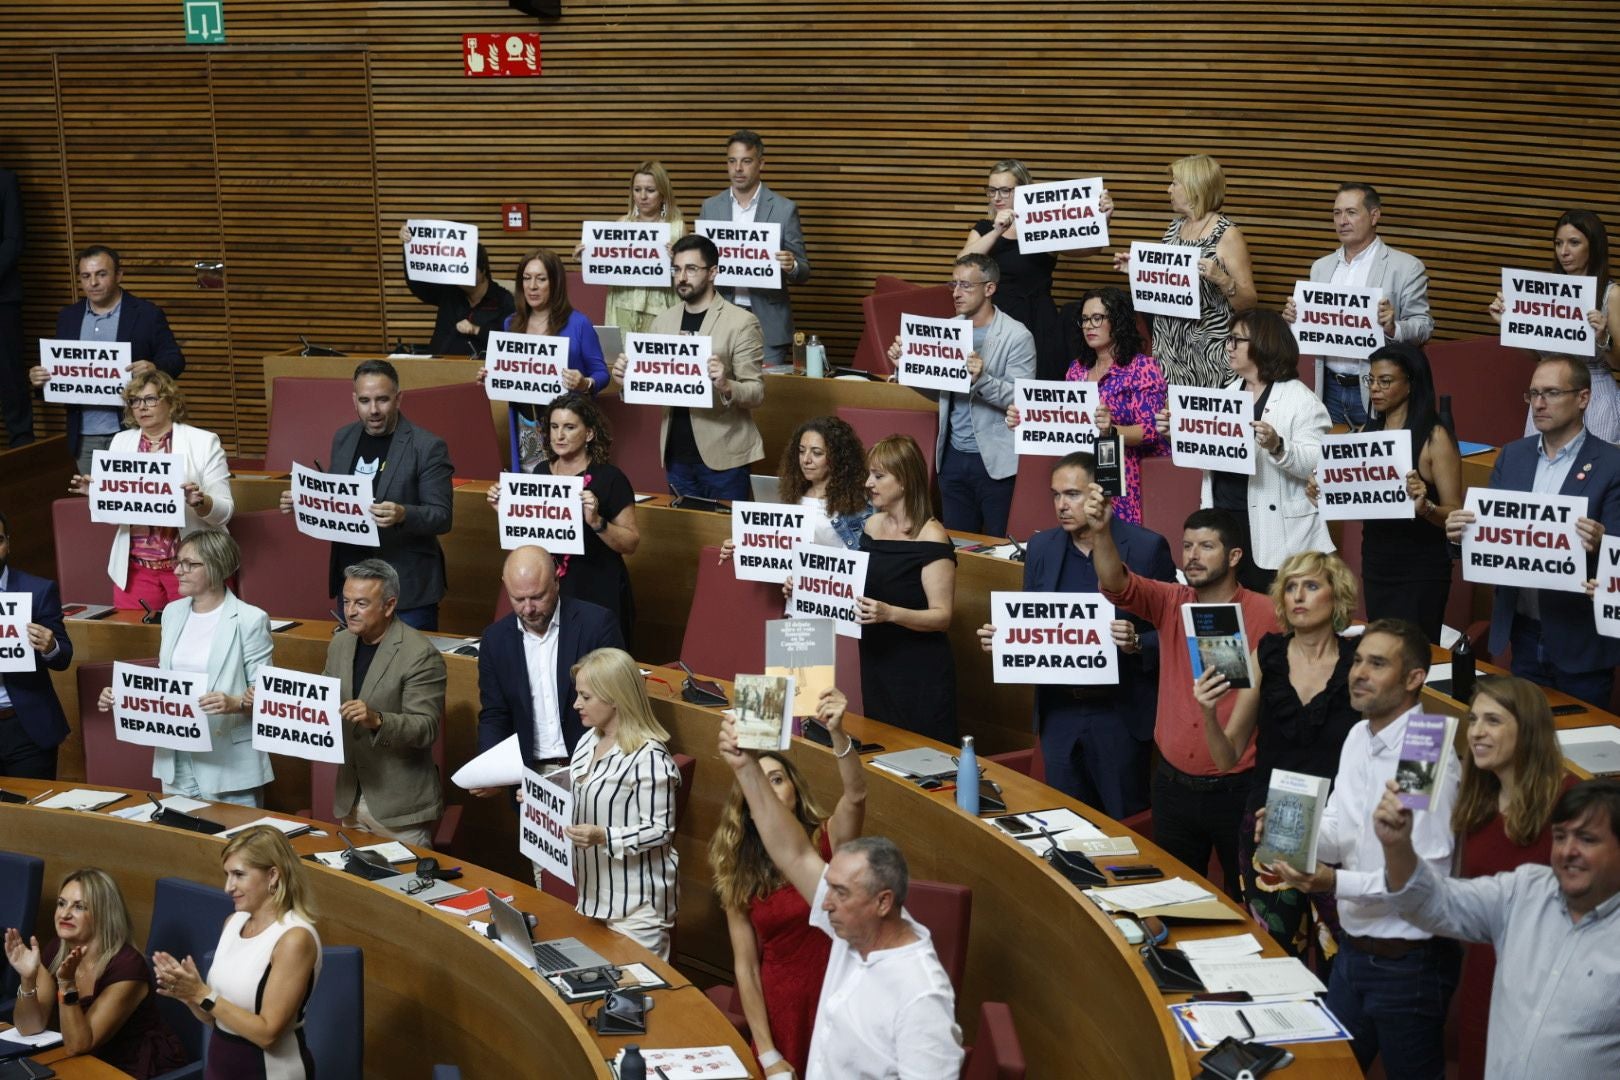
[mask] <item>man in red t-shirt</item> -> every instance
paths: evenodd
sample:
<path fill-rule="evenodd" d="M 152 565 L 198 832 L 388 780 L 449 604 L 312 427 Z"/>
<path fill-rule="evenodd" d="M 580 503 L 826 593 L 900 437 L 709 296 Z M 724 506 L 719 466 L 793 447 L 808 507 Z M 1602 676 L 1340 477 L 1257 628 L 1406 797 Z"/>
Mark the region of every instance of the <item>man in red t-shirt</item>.
<path fill-rule="evenodd" d="M 1181 608 L 1187 603 L 1241 605 L 1247 638 L 1245 651 L 1264 634 L 1279 631 L 1273 604 L 1267 596 L 1239 586 L 1235 571 L 1242 557 L 1240 524 L 1226 511 L 1201 508 L 1186 519 L 1182 540 L 1182 574 L 1188 584 L 1160 582 L 1138 576 L 1124 564 L 1107 528 L 1112 507 L 1099 486 L 1092 484 L 1083 508 L 1094 536 L 1093 561 L 1101 591 L 1113 604 L 1153 623 L 1160 635 L 1159 690 L 1154 739 L 1161 757 L 1152 781 L 1153 839 L 1162 848 L 1195 872 L 1206 873 L 1212 849 L 1219 860 L 1228 892 L 1237 897 L 1241 884 L 1237 856 L 1239 831 L 1256 753 L 1252 741 L 1233 769 L 1224 774 L 1209 755 L 1201 710 L 1193 694 L 1194 675 L 1189 650 L 1172 643 L 1185 640 Z M 1236 695 L 1228 695 L 1216 708 L 1222 727 L 1228 722 Z"/>

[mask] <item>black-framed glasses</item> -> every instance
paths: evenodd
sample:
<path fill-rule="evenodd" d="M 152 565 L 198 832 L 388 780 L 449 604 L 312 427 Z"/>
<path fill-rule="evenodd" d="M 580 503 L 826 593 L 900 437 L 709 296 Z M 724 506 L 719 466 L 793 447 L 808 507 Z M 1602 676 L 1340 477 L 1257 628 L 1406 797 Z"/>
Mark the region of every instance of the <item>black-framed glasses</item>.
<path fill-rule="evenodd" d="M 127 399 L 128 403 L 131 407 L 155 407 L 163 399 L 157 395 L 144 395 L 146 396 L 134 397 Z"/>
<path fill-rule="evenodd" d="M 1226 339 L 1227 346 L 1234 347 L 1238 344 L 1251 342 L 1251 338 L 1233 333 L 1228 335 Z"/>
<path fill-rule="evenodd" d="M 1361 381 L 1370 388 L 1388 389 L 1398 381 L 1404 381 L 1407 377 L 1403 375 L 1392 376 L 1390 375 L 1380 376 L 1365 375 Z"/>
<path fill-rule="evenodd" d="M 189 573 L 202 568 L 204 564 L 198 561 L 186 560 L 177 560 L 174 565 L 174 570 L 180 573 Z"/>
<path fill-rule="evenodd" d="M 1001 198 L 1010 197 L 1013 193 L 1015 189 L 1012 187 L 1000 187 L 987 185 L 984 190 L 987 197 L 994 198 Z"/>
<path fill-rule="evenodd" d="M 949 282 L 945 283 L 951 292 L 970 291 L 976 288 L 982 287 L 989 283 L 986 281 L 958 281 L 954 280 Z"/>
<path fill-rule="evenodd" d="M 1094 314 L 1092 315 L 1083 315 L 1078 318 L 1079 325 L 1083 327 L 1097 327 L 1102 325 L 1109 320 L 1107 314 Z"/>
<path fill-rule="evenodd" d="M 1528 404 L 1534 404 L 1537 400 L 1544 399 L 1550 404 L 1555 404 L 1564 397 L 1578 393 L 1579 391 L 1567 389 L 1553 389 L 1541 390 L 1532 388 L 1522 395 L 1523 400 Z"/>

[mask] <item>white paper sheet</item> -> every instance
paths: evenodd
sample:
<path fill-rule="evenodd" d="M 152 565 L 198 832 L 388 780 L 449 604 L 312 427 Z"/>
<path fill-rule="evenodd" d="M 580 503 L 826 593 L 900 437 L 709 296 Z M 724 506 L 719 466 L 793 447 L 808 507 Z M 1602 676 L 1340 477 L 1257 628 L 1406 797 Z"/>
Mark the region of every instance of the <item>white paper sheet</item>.
<path fill-rule="evenodd" d="M 469 761 L 453 774 L 452 782 L 464 789 L 500 787 L 515 787 L 520 783 L 523 767 L 518 737 L 515 733 L 505 740 Z"/>

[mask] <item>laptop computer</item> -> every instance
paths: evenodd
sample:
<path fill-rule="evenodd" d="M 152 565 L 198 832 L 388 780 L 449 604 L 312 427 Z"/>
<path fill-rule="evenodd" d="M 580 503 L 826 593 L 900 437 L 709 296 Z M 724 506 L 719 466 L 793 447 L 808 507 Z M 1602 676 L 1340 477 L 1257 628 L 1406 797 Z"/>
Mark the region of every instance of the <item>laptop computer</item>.
<path fill-rule="evenodd" d="M 531 941 L 528 924 L 523 914 L 490 890 L 486 889 L 496 940 L 522 962 L 544 977 L 587 968 L 611 967 L 612 963 L 575 938 L 570 937 L 535 943 Z"/>
<path fill-rule="evenodd" d="M 752 499 L 757 502 L 780 503 L 779 478 L 774 475 L 763 475 L 751 474 L 750 479 Z"/>

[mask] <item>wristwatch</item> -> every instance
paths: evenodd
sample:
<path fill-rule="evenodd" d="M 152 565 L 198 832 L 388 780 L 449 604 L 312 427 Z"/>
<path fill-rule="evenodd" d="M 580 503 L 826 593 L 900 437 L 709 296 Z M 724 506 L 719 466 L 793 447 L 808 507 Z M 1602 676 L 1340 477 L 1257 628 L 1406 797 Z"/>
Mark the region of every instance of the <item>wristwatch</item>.
<path fill-rule="evenodd" d="M 64 1006 L 78 1005 L 80 996 L 77 987 L 59 992 L 59 1003 Z"/>
<path fill-rule="evenodd" d="M 212 1013 L 217 1002 L 217 998 L 215 993 L 210 986 L 206 995 L 199 1004 L 199 1008 L 206 1012 Z"/>

